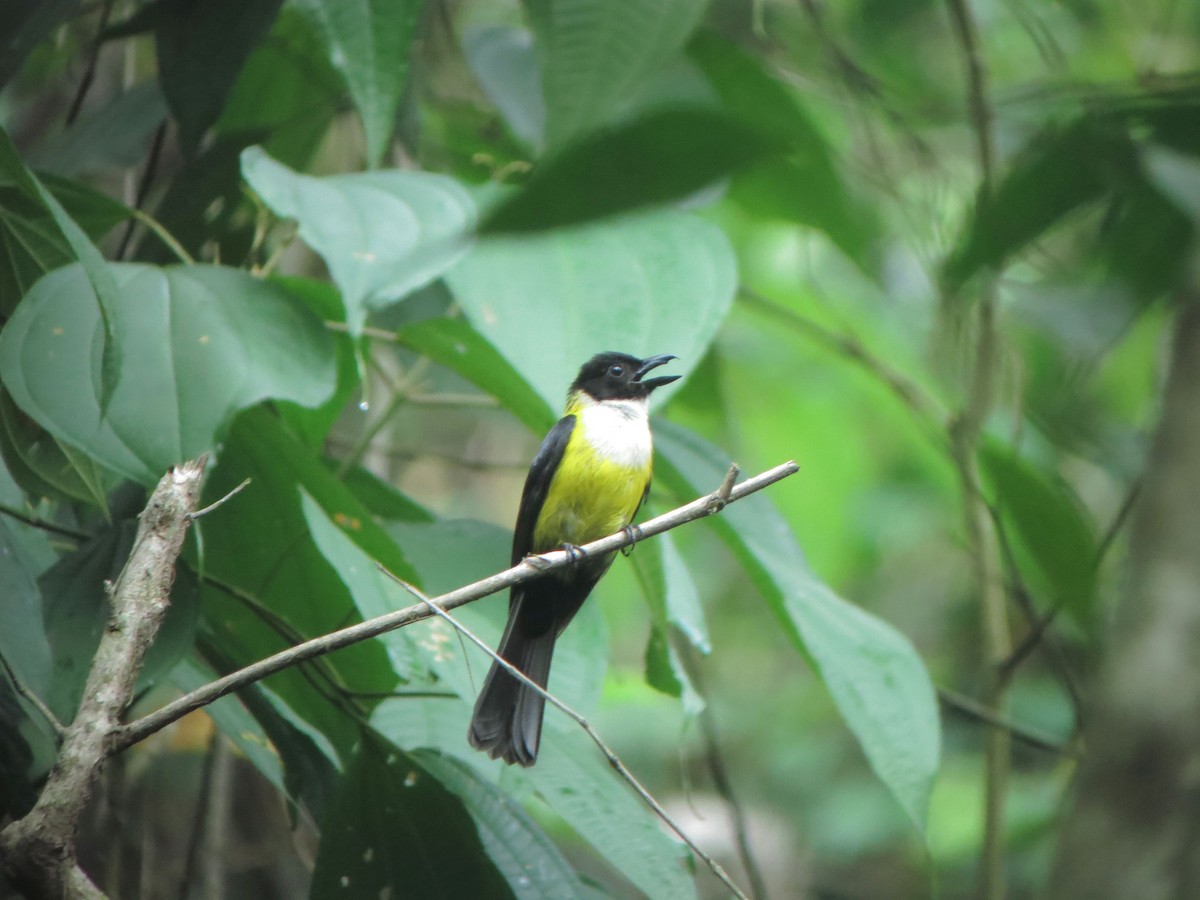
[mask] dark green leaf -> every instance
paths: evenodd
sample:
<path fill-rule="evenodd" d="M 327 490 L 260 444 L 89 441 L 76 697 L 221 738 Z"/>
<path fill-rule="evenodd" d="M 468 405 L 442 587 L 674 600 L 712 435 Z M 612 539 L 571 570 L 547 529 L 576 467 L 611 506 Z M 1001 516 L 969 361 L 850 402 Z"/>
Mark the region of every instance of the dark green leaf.
<path fill-rule="evenodd" d="M 774 148 L 761 133 L 713 109 L 681 107 L 654 109 L 641 117 L 581 139 L 536 168 L 530 181 L 491 211 L 480 225 L 480 233 L 530 232 L 580 223 L 627 211 L 681 199 L 760 160 Z"/>
<path fill-rule="evenodd" d="M 1034 589 L 1047 588 L 1052 604 L 1061 604 L 1082 626 L 1094 627 L 1097 547 L 1093 528 L 1073 490 L 1055 473 L 1044 470 L 995 442 L 989 442 L 982 448 L 980 456 L 984 471 L 994 491 L 996 508 L 1019 543 L 1022 558 L 1032 563 L 1039 577 Z"/>
<path fill-rule="evenodd" d="M 26 492 L 35 497 L 64 497 L 91 503 L 105 509 L 108 490 L 113 486 L 113 479 L 87 456 L 60 442 L 17 408 L 7 391 L 0 389 L 0 451 L 10 472 Z"/>
<path fill-rule="evenodd" d="M 204 133 L 217 119 L 240 70 L 253 49 L 268 32 L 283 0 L 209 0 L 201 4 L 190 0 L 158 0 L 155 34 L 159 76 L 165 98 L 179 126 L 181 144 L 189 155 L 197 148 Z"/>
<path fill-rule="evenodd" d="M 363 467 L 355 467 L 345 474 L 340 479 L 347 490 L 356 497 L 371 514 L 385 521 L 416 522 L 431 522 L 434 518 L 433 514 L 411 498 Z M 328 462 L 332 469 L 333 462 Z"/>
<path fill-rule="evenodd" d="M 339 785 L 322 826 L 322 838 L 315 865 L 310 896 L 316 898 L 336 897 L 377 898 L 385 896 L 453 900 L 471 897 L 500 898 L 512 895 L 485 851 L 474 823 L 464 804 L 408 754 L 366 732 L 361 744 Z"/>
<path fill-rule="evenodd" d="M 95 349 L 102 333 L 98 312 L 82 269 L 71 265 L 40 279 L 0 335 L 0 375 L 18 405 L 57 438 L 89 454 L 111 470 L 150 485 L 170 466 L 195 456 L 219 442 L 234 412 L 270 396 L 315 406 L 329 396 L 334 381 L 332 339 L 317 318 L 301 308 L 283 289 L 235 270 L 204 266 L 161 269 L 135 264 L 112 264 L 106 271 L 121 288 L 113 331 L 130 351 L 106 416 L 100 411 L 100 363 Z M 160 390 L 147 392 L 146 385 L 159 385 Z"/>
<path fill-rule="evenodd" d="M 411 756 L 464 804 L 476 824 L 483 847 L 507 883 L 514 896 L 520 900 L 567 900 L 591 897 L 566 859 L 546 834 L 510 796 L 457 759 L 428 751 L 417 751 Z"/>
<path fill-rule="evenodd" d="M 1115 179 L 1131 171 L 1136 162 L 1128 135 L 1110 120 L 1098 117 L 1085 117 L 1064 128 L 1048 130 L 1036 136 L 1015 159 L 998 184 L 990 200 L 978 206 L 956 248 L 946 262 L 942 275 L 952 290 L 983 269 L 995 269 L 1043 235 L 1053 225 L 1084 205 L 1099 199 Z"/>
<path fill-rule="evenodd" d="M 940 727 L 935 695 L 927 671 L 909 641 L 890 626 L 838 597 L 810 571 L 787 525 L 765 496 L 759 495 L 733 505 L 710 521 L 740 560 L 789 637 L 812 664 L 876 772 L 917 827 L 923 831 L 930 794 L 940 755 Z M 719 485 L 728 467 L 727 458 L 692 433 L 662 420 L 655 425 L 656 447 L 662 457 L 655 474 L 680 495 L 690 497 Z"/>
<path fill-rule="evenodd" d="M 406 80 L 412 43 L 424 4 L 423 0 L 299 0 L 299 6 L 317 22 L 324 38 L 328 59 L 344 77 L 354 103 L 362 118 L 366 138 L 368 166 L 375 167 L 389 146 L 395 123 L 396 113 Z"/>
<path fill-rule="evenodd" d="M 0 519 L 0 594 L 4 599 L 0 604 L 0 656 L 26 689 L 45 699 L 51 681 L 52 660 L 43 622 L 42 597 L 36 580 L 52 563 L 55 557 L 44 532 L 20 524 L 7 518 Z"/>
<path fill-rule="evenodd" d="M 346 321 L 353 335 L 359 335 L 368 310 L 396 301 L 439 276 L 468 249 L 463 237 L 474 223 L 475 205 L 465 190 L 449 177 L 423 172 L 388 171 L 317 178 L 298 174 L 267 156 L 260 148 L 250 148 L 242 154 L 242 171 L 248 183 L 278 215 L 298 219 L 300 236 L 325 259 L 346 307 Z"/>
<path fill-rule="evenodd" d="M 80 0 L 3 0 L 0 4 L 0 45 L 5 49 L 0 55 L 0 87 L 4 86 L 20 69 L 29 53 L 80 5 Z"/>
<path fill-rule="evenodd" d="M 165 118 L 167 111 L 161 91 L 156 83 L 148 81 L 134 86 L 99 108 L 85 112 L 66 130 L 54 133 L 37 147 L 30 159 L 32 168 L 69 177 L 100 173 L 137 166 L 144 162 L 148 141 Z M 91 232 L 72 207 L 64 201 L 68 210 L 86 231 Z M 62 196 L 48 180 L 47 185 L 62 201 Z"/>
<path fill-rule="evenodd" d="M 469 255 L 445 276 L 474 328 L 495 347 L 552 408 L 557 409 L 580 364 L 595 353 L 613 349 L 639 355 L 672 353 L 680 358 L 668 371 L 685 374 L 698 363 L 727 313 L 736 285 L 736 262 L 724 233 L 711 223 L 685 213 L 664 211 L 530 236 L 489 238 L 478 243 Z M 678 387 L 678 382 L 658 390 L 654 396 L 663 402 Z"/>

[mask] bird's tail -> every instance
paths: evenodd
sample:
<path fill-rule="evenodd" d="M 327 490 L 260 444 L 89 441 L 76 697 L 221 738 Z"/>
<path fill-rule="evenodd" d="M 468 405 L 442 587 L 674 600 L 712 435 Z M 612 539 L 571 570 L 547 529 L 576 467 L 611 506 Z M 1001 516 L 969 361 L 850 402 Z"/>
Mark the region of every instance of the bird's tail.
<path fill-rule="evenodd" d="M 494 661 L 475 705 L 468 736 L 472 746 L 487 752 L 491 758 L 501 757 L 507 762 L 531 767 L 537 758 L 543 719 L 544 698 L 514 677 Z M 517 610 L 510 618 L 498 650 L 499 655 L 541 687 L 546 688 L 558 629 L 552 627 L 536 629 L 536 633 L 532 633 Z"/>

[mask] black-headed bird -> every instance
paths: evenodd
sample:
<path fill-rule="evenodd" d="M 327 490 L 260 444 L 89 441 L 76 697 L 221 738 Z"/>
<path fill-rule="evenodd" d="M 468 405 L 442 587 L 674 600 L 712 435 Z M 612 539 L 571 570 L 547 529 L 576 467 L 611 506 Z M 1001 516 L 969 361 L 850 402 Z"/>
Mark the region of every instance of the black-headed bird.
<path fill-rule="evenodd" d="M 582 366 L 569 390 L 564 415 L 546 436 L 527 475 L 515 528 L 511 559 L 514 566 L 527 556 L 565 547 L 571 550 L 629 526 L 649 490 L 652 472 L 652 443 L 648 417 L 648 399 L 654 390 L 681 376 L 644 377 L 651 371 L 677 357 L 662 355 L 641 359 L 623 353 L 607 352 L 596 355 Z M 508 619 L 497 654 L 544 689 L 547 685 L 555 642 L 614 559 L 614 553 L 598 557 L 586 557 L 511 589 Z M 469 731 L 469 743 L 493 757 L 528 767 L 537 761 L 545 699 L 494 662 L 477 699 Z"/>

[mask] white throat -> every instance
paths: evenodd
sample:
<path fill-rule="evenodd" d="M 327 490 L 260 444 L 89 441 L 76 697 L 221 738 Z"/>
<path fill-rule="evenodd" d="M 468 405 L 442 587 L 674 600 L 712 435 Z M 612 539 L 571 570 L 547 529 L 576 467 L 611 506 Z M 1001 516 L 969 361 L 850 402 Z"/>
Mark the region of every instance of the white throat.
<path fill-rule="evenodd" d="M 646 399 L 611 399 L 600 401 L 585 396 L 577 414 L 584 438 L 600 458 L 626 468 L 642 468 L 649 463 L 652 453 L 651 436 L 648 421 L 648 407 Z"/>

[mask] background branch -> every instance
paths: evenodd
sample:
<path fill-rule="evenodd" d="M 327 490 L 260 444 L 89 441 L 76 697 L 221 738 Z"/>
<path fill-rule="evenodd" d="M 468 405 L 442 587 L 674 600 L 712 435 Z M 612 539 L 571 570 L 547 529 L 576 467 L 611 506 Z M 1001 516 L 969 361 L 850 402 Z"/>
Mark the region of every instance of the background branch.
<path fill-rule="evenodd" d="M 137 534 L 129 557 L 110 593 L 113 612 L 95 655 L 78 712 L 67 729 L 56 763 L 31 812 L 0 831 L 0 863 L 6 875 L 22 890 L 34 898 L 100 897 L 101 893 L 75 864 L 75 840 L 79 819 L 109 751 L 108 742 L 130 700 L 143 659 L 165 616 L 177 558 L 200 495 L 206 461 L 204 457 L 171 470 L 161 479 L 141 515 Z"/>
<path fill-rule="evenodd" d="M 125 726 L 114 737 L 112 749 L 116 752 L 140 741 L 190 712 L 273 674 L 300 663 L 428 618 L 434 615 L 423 602 L 310 640 L 266 658 L 208 684 Z M 565 551 L 554 551 L 543 555 L 528 557 L 516 566 L 432 599 L 441 609 L 449 610 L 537 577 L 550 570 L 570 564 L 574 557 Z M 643 523 L 637 535 L 622 531 L 582 546 L 584 553 L 601 555 L 615 551 L 639 539 L 655 535 L 716 512 L 710 506 L 715 495 L 710 494 Z M 797 463 L 789 461 L 733 487 L 726 502 L 734 502 L 798 472 Z"/>

